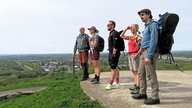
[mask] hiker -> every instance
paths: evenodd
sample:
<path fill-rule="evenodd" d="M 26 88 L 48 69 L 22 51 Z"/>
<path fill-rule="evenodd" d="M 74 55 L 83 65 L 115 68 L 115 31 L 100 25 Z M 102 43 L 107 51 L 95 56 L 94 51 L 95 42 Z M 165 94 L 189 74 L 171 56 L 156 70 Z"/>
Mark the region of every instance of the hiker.
<path fill-rule="evenodd" d="M 139 71 L 140 87 L 140 93 L 133 96 L 131 96 L 135 99 L 145 99 L 144 104 L 150 105 L 155 104 L 160 104 L 159 93 L 159 87 L 156 72 L 156 61 L 159 55 L 160 54 L 155 52 L 157 45 L 158 38 L 158 34 L 157 23 L 153 21 L 151 11 L 148 9 L 144 9 L 140 11 L 139 10 L 138 14 L 143 22 L 145 23 L 145 28 L 142 37 L 141 45 L 142 51 L 140 59 Z M 147 77 L 150 82 L 152 90 L 151 94 L 151 98 L 147 98 L 147 81 L 146 79 Z M 151 26 L 148 28 L 149 24 Z M 150 33 L 149 31 L 150 28 Z"/>
<path fill-rule="evenodd" d="M 112 89 L 112 85 L 114 85 L 118 87 L 120 86 L 119 81 L 119 74 L 118 63 L 120 55 L 120 51 L 117 48 L 118 44 L 117 43 L 118 37 L 119 39 L 119 34 L 115 29 L 116 23 L 114 21 L 110 20 L 107 26 L 108 31 L 110 31 L 108 39 L 108 48 L 109 52 L 108 59 L 111 70 L 111 75 L 110 82 L 105 89 L 106 90 L 110 90 Z M 116 80 L 115 82 L 113 81 Z"/>
<path fill-rule="evenodd" d="M 140 34 L 139 30 L 139 26 L 136 24 L 132 24 L 132 25 L 127 27 L 121 34 L 120 37 L 126 40 L 128 40 L 128 55 L 129 67 L 130 69 L 133 73 L 135 83 L 133 87 L 129 88 L 130 90 L 134 90 L 130 93 L 133 94 L 137 94 L 139 93 L 140 85 L 139 77 L 138 73 L 139 63 L 140 51 L 141 53 L 140 43 L 142 38 L 137 34 Z M 125 36 L 125 34 L 127 30 L 130 30 L 132 34 L 132 36 Z"/>
<path fill-rule="evenodd" d="M 79 53 L 78 54 L 79 58 L 83 71 L 83 76 L 81 80 L 82 81 L 87 80 L 89 78 L 88 65 L 88 52 L 90 48 L 89 43 L 89 37 L 86 33 L 85 35 L 85 29 L 86 28 L 82 27 L 79 29 L 80 33 L 78 36 L 77 36 L 74 48 L 73 56 L 75 56 L 77 49 Z"/>
<path fill-rule="evenodd" d="M 93 26 L 89 28 L 88 27 L 89 33 L 90 31 L 91 37 L 89 38 L 90 50 L 90 56 L 92 63 L 94 67 L 95 77 L 91 80 L 92 84 L 99 84 L 100 76 L 100 66 L 99 62 L 100 54 L 98 47 L 99 37 L 98 33 L 99 31 L 95 28 L 97 27 Z"/>

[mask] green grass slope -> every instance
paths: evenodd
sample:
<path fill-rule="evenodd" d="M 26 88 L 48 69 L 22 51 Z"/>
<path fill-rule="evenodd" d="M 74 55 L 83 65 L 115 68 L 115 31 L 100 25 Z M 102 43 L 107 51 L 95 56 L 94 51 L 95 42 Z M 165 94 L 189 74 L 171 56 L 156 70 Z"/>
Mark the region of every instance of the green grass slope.
<path fill-rule="evenodd" d="M 9 83 L 8 81 L 6 86 L 0 86 L 0 90 L 7 90 L 19 88 L 32 87 L 41 86 L 45 86 L 49 87 L 47 89 L 40 92 L 32 95 L 28 95 L 17 98 L 9 97 L 8 99 L 0 101 L 0 108 L 102 108 L 102 106 L 96 101 L 92 100 L 84 93 L 80 87 L 80 81 L 78 77 L 80 77 L 80 74 L 76 74 L 76 78 L 70 74 L 60 73 L 51 73 L 46 76 L 37 78 L 30 78 L 15 80 L 15 82 Z"/>

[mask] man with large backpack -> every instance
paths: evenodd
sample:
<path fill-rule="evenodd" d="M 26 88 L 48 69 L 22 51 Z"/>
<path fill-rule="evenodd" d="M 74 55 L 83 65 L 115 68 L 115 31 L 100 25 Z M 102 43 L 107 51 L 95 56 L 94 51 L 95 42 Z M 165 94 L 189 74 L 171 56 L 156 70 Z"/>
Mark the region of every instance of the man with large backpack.
<path fill-rule="evenodd" d="M 119 74 L 118 63 L 120 55 L 120 51 L 125 50 L 123 49 L 124 45 L 118 44 L 120 43 L 120 36 L 119 31 L 118 33 L 115 29 L 116 24 L 115 22 L 111 20 L 111 22 L 110 20 L 107 26 L 108 31 L 110 31 L 108 39 L 108 47 L 109 53 L 108 57 L 109 63 L 111 70 L 111 75 L 110 82 L 105 89 L 106 90 L 110 90 L 112 89 L 112 85 L 114 85 L 118 87 L 120 86 L 119 83 Z M 122 44 L 122 42 L 125 43 L 123 42 L 125 41 L 122 41 L 121 41 L 121 43 Z M 122 37 L 121 40 L 122 40 L 123 40 Z M 114 81 L 115 79 L 115 83 Z"/>
<path fill-rule="evenodd" d="M 144 9 L 138 12 L 138 13 L 141 18 L 141 20 L 145 23 L 145 27 L 142 38 L 141 45 L 142 51 L 140 59 L 139 71 L 140 87 L 140 93 L 133 96 L 131 96 L 135 99 L 145 99 L 144 103 L 148 105 L 156 104 L 160 104 L 159 93 L 159 87 L 156 72 L 156 60 L 158 59 L 159 53 L 158 53 L 155 51 L 157 46 L 158 40 L 159 31 L 158 33 L 157 23 L 153 21 L 151 11 L 148 9 Z M 147 77 L 151 84 L 152 90 L 151 94 L 151 98 L 147 98 L 147 81 L 146 77 Z M 151 25 L 150 26 L 150 27 L 147 26 Z M 150 29 L 150 33 L 149 31 Z"/>
<path fill-rule="evenodd" d="M 85 28 L 83 27 L 81 27 L 80 30 L 80 34 L 77 36 L 74 48 L 73 56 L 75 56 L 77 49 L 79 53 L 79 55 L 78 53 L 79 58 L 83 71 L 83 76 L 81 80 L 82 81 L 87 80 L 89 78 L 88 65 L 88 52 L 90 48 L 89 43 L 89 37 L 88 35 L 83 32 L 85 32 Z"/>

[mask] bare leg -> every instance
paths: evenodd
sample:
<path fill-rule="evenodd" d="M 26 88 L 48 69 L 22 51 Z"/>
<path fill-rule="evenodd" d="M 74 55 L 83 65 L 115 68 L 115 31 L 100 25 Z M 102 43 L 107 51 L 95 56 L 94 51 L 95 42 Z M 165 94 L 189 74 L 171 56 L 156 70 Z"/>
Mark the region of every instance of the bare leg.
<path fill-rule="evenodd" d="M 138 71 L 135 71 L 136 81 L 137 86 L 140 86 L 140 82 L 139 78 Z"/>
<path fill-rule="evenodd" d="M 96 61 L 94 60 L 92 60 L 92 62 L 94 69 L 94 74 L 97 75 L 96 68 L 95 70 L 96 65 Z"/>
<path fill-rule="evenodd" d="M 119 72 L 119 68 L 117 66 L 116 71 L 116 78 L 119 78 L 119 74 L 120 76 Z"/>
<path fill-rule="evenodd" d="M 137 77 L 135 71 L 131 71 L 133 72 L 133 75 L 134 79 L 136 85 L 137 83 Z"/>
<path fill-rule="evenodd" d="M 110 84 L 112 84 L 116 76 L 117 70 L 115 69 L 111 69 L 111 75 Z"/>
<path fill-rule="evenodd" d="M 96 60 L 95 63 L 95 68 L 97 77 L 98 76 L 100 76 L 100 69 L 99 60 Z"/>

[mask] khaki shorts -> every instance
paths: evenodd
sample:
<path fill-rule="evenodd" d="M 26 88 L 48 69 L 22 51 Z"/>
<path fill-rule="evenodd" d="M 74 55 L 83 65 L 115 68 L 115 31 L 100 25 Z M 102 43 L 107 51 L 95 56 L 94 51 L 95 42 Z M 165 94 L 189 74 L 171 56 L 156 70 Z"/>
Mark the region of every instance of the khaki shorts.
<path fill-rule="evenodd" d="M 138 71 L 139 65 L 140 55 L 138 55 L 134 60 L 132 56 L 134 54 L 128 54 L 128 57 L 129 67 L 131 71 Z"/>

